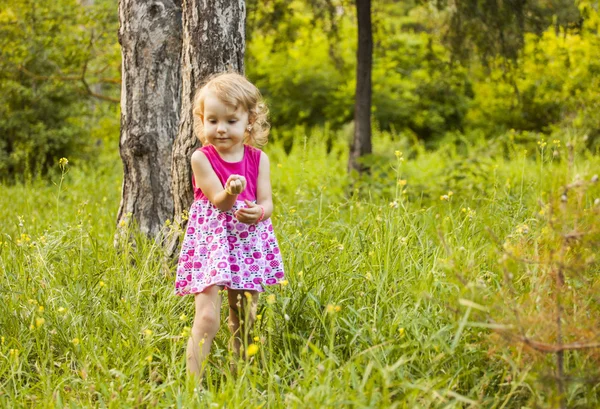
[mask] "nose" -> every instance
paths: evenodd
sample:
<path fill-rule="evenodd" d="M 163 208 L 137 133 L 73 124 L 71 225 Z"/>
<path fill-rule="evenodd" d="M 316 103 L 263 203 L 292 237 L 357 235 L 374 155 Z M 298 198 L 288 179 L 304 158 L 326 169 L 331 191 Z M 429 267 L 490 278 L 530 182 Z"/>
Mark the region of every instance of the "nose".
<path fill-rule="evenodd" d="M 225 133 L 226 129 L 225 126 L 226 125 L 221 122 L 220 121 L 217 127 L 217 133 L 221 133 L 219 134 Z"/>

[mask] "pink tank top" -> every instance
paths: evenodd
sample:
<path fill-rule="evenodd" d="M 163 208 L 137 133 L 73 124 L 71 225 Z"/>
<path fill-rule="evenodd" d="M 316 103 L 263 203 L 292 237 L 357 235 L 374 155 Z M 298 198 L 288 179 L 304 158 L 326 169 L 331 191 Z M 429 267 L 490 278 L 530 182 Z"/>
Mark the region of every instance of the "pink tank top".
<path fill-rule="evenodd" d="M 237 162 L 228 162 L 224 161 L 212 145 L 207 145 L 198 149 L 205 154 L 212 166 L 212 167 L 224 187 L 228 178 L 232 174 L 236 174 L 244 176 L 247 181 L 246 189 L 238 196 L 237 200 L 248 200 L 253 201 L 257 200 L 257 181 L 259 170 L 260 159 L 262 151 L 249 145 L 244 145 L 244 155 L 241 161 Z M 192 176 L 192 182 L 194 190 L 194 200 L 202 200 L 207 198 L 199 187 L 196 186 L 194 176 Z"/>

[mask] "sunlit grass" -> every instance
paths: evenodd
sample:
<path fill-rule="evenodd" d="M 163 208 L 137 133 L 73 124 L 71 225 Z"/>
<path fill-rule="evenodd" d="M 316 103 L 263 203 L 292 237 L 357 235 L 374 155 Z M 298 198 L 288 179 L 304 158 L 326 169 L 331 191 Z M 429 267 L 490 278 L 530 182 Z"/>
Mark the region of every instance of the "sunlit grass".
<path fill-rule="evenodd" d="M 140 238 L 118 251 L 112 246 L 116 229 L 131 229 L 131 225 L 116 226 L 122 173 L 116 153 L 91 167 L 68 163 L 61 187 L 37 180 L 21 185 L 0 187 L 1 226 L 0 263 L 3 275 L 0 281 L 0 405 L 7 407 L 209 407 L 332 407 L 379 408 L 479 407 L 510 408 L 547 402 L 519 348 L 505 349 L 491 342 L 486 329 L 468 325 L 459 298 L 469 293 L 469 283 L 477 283 L 480 291 L 492 293 L 502 285 L 497 237 L 503 239 L 525 224 L 534 229 L 539 200 L 573 178 L 565 161 L 534 153 L 526 157 L 518 146 L 504 156 L 502 150 L 486 144 L 470 147 L 464 156 L 449 148 L 427 153 L 405 141 L 397 142 L 381 137 L 376 144 L 377 165 L 372 180 L 351 184 L 346 176 L 346 150 L 343 142 L 335 143 L 330 153 L 314 134 L 307 143 L 298 142 L 289 156 L 278 145 L 269 146 L 276 211 L 274 222 L 286 265 L 288 284 L 261 296 L 250 361 L 241 365 L 237 378 L 229 371 L 228 333 L 223 319 L 202 389 L 186 381 L 184 353 L 193 315 L 192 299 L 173 296 L 174 267 L 154 242 Z M 600 168 L 598 157 L 578 153 L 574 172 L 587 179 Z M 586 402 L 589 408 L 599 403 L 597 391 Z M 574 402 L 579 392 L 574 388 L 570 397 Z"/>

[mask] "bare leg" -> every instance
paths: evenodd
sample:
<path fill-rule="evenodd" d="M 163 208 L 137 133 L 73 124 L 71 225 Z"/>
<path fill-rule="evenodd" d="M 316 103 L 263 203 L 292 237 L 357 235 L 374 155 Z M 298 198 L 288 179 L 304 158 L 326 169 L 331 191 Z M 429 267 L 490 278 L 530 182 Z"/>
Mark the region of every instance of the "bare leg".
<path fill-rule="evenodd" d="M 186 356 L 187 370 L 189 374 L 194 375 L 201 379 L 203 374 L 204 364 L 209 354 L 212 342 L 219 328 L 220 320 L 221 296 L 219 293 L 220 287 L 216 286 L 210 286 L 201 293 L 195 294 L 195 315 L 190 337 L 188 341 Z"/>
<path fill-rule="evenodd" d="M 228 289 L 229 315 L 228 325 L 232 334 L 231 345 L 233 351 L 236 359 L 240 356 L 240 350 L 242 345 L 249 343 L 249 338 L 250 331 L 255 322 L 258 303 L 258 292 L 254 291 L 234 290 Z"/>

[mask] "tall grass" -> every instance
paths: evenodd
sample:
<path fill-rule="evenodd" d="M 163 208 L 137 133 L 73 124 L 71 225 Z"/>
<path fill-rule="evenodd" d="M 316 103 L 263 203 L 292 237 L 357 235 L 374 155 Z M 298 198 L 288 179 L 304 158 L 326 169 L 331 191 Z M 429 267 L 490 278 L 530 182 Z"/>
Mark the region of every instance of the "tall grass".
<path fill-rule="evenodd" d="M 61 187 L 38 180 L 14 186 L 1 186 L 0 287 L 0 404 L 4 407 L 143 407 L 388 408 L 471 407 L 508 408 L 552 406 L 551 394 L 539 385 L 545 368 L 538 369 L 520 345 L 507 346 L 470 318 L 467 299 L 473 291 L 493 295 L 503 284 L 499 247 L 494 238 L 504 239 L 525 223 L 534 229 L 540 201 L 576 176 L 588 178 L 600 169 L 599 157 L 578 151 L 573 172 L 568 170 L 564 145 L 554 144 L 559 156 L 541 155 L 539 148 L 504 144 L 453 144 L 434 152 L 381 135 L 377 137 L 372 178 L 351 183 L 346 175 L 346 143 L 337 140 L 327 152 L 324 134 L 299 139 L 289 155 L 277 144 L 269 147 L 276 212 L 273 219 L 285 262 L 288 284 L 261 295 L 259 318 L 252 335 L 259 351 L 233 376 L 229 370 L 228 332 L 224 324 L 218 334 L 202 389 L 186 381 L 184 352 L 193 314 L 192 299 L 173 296 L 174 268 L 157 244 L 136 235 L 136 244 L 116 251 L 112 244 L 116 229 L 131 229 L 129 225 L 114 225 L 120 196 L 121 170 L 116 152 L 102 158 L 96 166 L 68 165 Z M 599 407 L 598 380 L 567 389 L 567 399 L 571 407 Z M 566 370 L 586 367 L 585 357 L 574 356 Z M 597 187 L 589 193 L 591 200 L 599 195 Z"/>

